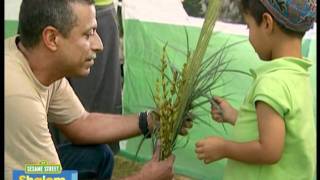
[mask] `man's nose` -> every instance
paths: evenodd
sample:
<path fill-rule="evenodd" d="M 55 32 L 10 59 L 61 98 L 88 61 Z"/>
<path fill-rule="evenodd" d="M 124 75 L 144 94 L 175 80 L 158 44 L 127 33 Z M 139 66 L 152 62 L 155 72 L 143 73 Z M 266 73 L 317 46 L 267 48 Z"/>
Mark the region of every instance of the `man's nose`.
<path fill-rule="evenodd" d="M 96 31 L 94 34 L 92 45 L 92 47 L 93 51 L 98 52 L 102 51 L 103 49 L 103 44 L 98 34 L 97 33 Z"/>

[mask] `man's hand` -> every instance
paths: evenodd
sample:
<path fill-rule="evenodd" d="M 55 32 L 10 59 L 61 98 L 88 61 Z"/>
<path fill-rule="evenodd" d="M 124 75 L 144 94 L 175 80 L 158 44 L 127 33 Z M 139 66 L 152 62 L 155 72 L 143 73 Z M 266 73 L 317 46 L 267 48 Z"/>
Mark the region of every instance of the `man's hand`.
<path fill-rule="evenodd" d="M 148 121 L 148 128 L 151 133 L 153 129 L 154 128 L 158 126 L 159 126 L 159 122 L 160 118 L 158 112 L 154 110 L 151 111 L 150 112 L 149 110 L 147 119 Z M 188 134 L 188 129 L 192 128 L 193 124 L 192 120 L 192 116 L 191 113 L 189 113 L 184 117 L 183 124 L 179 133 L 179 134 L 184 136 Z"/>
<path fill-rule="evenodd" d="M 192 114 L 190 112 L 184 117 L 183 124 L 179 133 L 180 135 L 184 136 L 188 134 L 188 129 L 192 128 L 193 124 L 192 118 Z"/>
<path fill-rule="evenodd" d="M 219 160 L 225 157 L 225 148 L 224 150 L 225 144 L 225 140 L 219 137 L 208 137 L 204 139 L 197 142 L 196 144 L 196 148 L 195 152 L 197 153 L 197 157 L 199 160 L 203 160 L 205 164 L 207 164 L 214 161 Z"/>
<path fill-rule="evenodd" d="M 166 159 L 162 161 L 159 161 L 159 156 L 160 146 L 157 146 L 155 153 L 153 155 L 152 160 L 147 163 L 143 166 L 141 170 L 138 174 L 139 178 L 145 180 L 143 179 L 150 180 L 171 180 L 173 177 L 173 165 L 175 158 L 174 154 L 170 156 Z"/>

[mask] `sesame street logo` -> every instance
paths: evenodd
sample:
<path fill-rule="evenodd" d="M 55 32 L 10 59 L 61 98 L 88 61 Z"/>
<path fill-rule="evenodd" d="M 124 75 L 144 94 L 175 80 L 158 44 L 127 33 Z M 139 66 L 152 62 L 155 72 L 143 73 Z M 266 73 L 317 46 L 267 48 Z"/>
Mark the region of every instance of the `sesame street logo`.
<path fill-rule="evenodd" d="M 59 164 L 48 164 L 48 162 L 46 161 L 42 161 L 38 164 L 25 164 L 25 172 L 28 174 L 60 174 L 62 170 L 61 165 Z"/>
<path fill-rule="evenodd" d="M 77 171 L 71 170 L 64 170 L 63 172 L 61 165 L 59 164 L 50 164 L 49 165 L 47 161 L 42 161 L 38 164 L 25 164 L 25 166 L 24 170 L 14 170 L 13 173 L 13 180 L 76 180 L 78 179 L 78 175 Z"/>

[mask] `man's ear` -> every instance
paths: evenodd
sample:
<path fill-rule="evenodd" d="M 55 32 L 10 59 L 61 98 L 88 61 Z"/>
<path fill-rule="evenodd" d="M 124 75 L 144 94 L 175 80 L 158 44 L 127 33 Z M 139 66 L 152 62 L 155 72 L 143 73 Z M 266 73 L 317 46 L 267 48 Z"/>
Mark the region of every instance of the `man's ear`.
<path fill-rule="evenodd" d="M 263 13 L 262 18 L 262 23 L 263 27 L 266 31 L 269 34 L 273 32 L 275 27 L 275 21 L 274 21 L 272 16 L 268 13 Z"/>
<path fill-rule="evenodd" d="M 46 26 L 42 32 L 42 37 L 44 45 L 50 50 L 52 51 L 56 51 L 57 49 L 57 41 L 59 34 L 59 32 L 55 27 L 51 26 L 47 26 L 47 28 Z"/>

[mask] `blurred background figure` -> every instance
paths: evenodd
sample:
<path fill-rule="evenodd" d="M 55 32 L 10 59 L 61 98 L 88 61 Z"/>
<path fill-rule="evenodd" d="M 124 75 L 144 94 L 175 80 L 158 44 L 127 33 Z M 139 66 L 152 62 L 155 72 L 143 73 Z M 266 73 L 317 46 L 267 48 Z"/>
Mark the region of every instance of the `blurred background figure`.
<path fill-rule="evenodd" d="M 219 17 L 219 20 L 224 22 L 231 23 L 244 24 L 244 22 L 239 9 L 239 0 L 222 0 L 221 9 Z M 182 0 L 183 5 L 185 9 L 189 16 L 200 17 L 204 17 L 206 11 L 208 6 L 209 0 Z"/>

